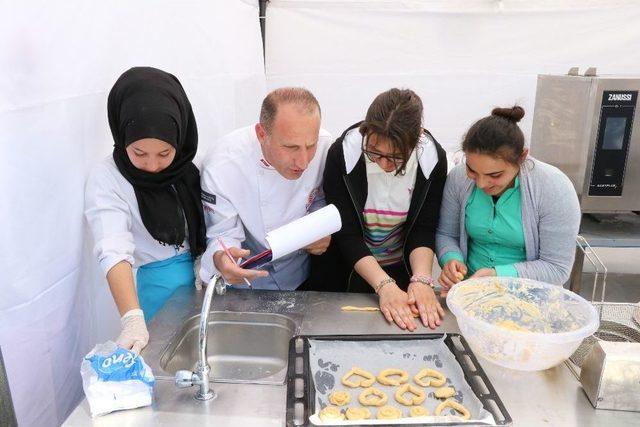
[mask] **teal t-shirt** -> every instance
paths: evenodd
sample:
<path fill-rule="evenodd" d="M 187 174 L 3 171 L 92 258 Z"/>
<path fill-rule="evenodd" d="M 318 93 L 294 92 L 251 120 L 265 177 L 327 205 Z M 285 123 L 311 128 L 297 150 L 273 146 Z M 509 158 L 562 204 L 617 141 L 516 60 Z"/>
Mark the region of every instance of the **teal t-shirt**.
<path fill-rule="evenodd" d="M 524 233 L 522 225 L 521 196 L 519 177 L 516 177 L 513 187 L 508 189 L 494 202 L 493 198 L 477 187 L 473 189 L 468 199 L 465 210 L 465 225 L 468 236 L 468 250 L 467 257 L 468 277 L 481 268 L 495 268 L 497 276 L 518 277 L 518 273 L 513 264 L 526 261 L 526 251 Z M 464 261 L 461 253 L 447 252 L 441 261 L 443 265 L 451 259 L 458 259 Z"/>

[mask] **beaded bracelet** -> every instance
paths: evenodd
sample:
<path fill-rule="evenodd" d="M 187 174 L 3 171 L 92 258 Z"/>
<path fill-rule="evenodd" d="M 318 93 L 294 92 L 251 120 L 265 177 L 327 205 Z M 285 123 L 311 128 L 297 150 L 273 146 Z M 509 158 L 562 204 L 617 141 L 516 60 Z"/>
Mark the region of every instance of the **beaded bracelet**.
<path fill-rule="evenodd" d="M 410 283 L 421 283 L 425 285 L 429 286 L 434 289 L 433 279 L 429 276 L 415 276 L 415 275 L 410 278 Z"/>

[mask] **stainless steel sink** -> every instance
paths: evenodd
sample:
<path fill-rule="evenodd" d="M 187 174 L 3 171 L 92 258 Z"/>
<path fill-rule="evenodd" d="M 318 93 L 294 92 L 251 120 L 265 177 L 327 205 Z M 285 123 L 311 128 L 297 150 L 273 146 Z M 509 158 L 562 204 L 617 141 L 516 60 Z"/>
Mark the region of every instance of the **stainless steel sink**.
<path fill-rule="evenodd" d="M 208 363 L 211 368 L 211 376 L 215 382 L 270 384 L 284 384 L 286 377 L 289 341 L 295 333 L 296 323 L 290 318 L 279 314 L 265 313 L 222 312 L 218 311 L 209 314 L 207 345 Z M 198 334 L 200 314 L 187 320 L 178 333 L 172 340 L 164 351 L 160 359 L 160 366 L 165 372 L 173 374 L 182 369 L 193 370 L 198 360 Z"/>

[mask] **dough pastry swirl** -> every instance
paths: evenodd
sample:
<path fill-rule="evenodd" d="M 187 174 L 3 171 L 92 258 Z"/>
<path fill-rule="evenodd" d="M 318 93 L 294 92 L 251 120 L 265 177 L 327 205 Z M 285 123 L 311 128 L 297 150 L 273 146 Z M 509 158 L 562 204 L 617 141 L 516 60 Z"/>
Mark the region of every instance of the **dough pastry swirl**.
<path fill-rule="evenodd" d="M 410 417 L 415 417 L 426 416 L 430 415 L 427 409 L 421 406 L 413 406 L 409 409 L 409 413 Z"/>
<path fill-rule="evenodd" d="M 320 419 L 324 421 L 337 420 L 344 420 L 344 415 L 339 408 L 334 406 L 327 406 L 321 410 L 319 414 Z"/>
<path fill-rule="evenodd" d="M 347 391 L 339 390 L 340 391 L 335 391 L 330 394 L 329 398 L 329 402 L 333 404 L 338 406 L 342 406 L 346 405 L 351 402 L 351 397 L 349 393 Z"/>
<path fill-rule="evenodd" d="M 349 407 L 345 413 L 346 419 L 351 420 L 359 420 L 368 419 L 371 417 L 371 413 L 368 408 L 358 407 Z"/>
<path fill-rule="evenodd" d="M 455 389 L 452 387 L 441 387 L 437 389 L 436 389 L 434 393 L 435 397 L 441 399 L 446 399 L 451 397 L 455 395 L 456 393 Z"/>
<path fill-rule="evenodd" d="M 402 413 L 400 409 L 390 406 L 385 406 L 378 409 L 377 415 L 377 419 L 397 419 L 402 417 Z"/>

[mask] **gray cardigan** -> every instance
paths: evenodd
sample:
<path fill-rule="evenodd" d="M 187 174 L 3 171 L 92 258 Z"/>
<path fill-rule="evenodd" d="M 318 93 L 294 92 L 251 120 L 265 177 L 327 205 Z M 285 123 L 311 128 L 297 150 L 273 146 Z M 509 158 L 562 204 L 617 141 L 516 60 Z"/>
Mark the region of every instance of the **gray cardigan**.
<path fill-rule="evenodd" d="M 514 264 L 520 277 L 561 285 L 568 281 L 574 260 L 577 236 L 581 218 L 581 213 L 577 195 L 568 177 L 555 167 L 529 157 L 520 169 L 521 206 L 527 261 Z M 439 259 L 448 251 L 456 251 L 463 254 L 465 260 L 467 255 L 467 234 L 465 226 L 465 208 L 475 183 L 467 176 L 465 164 L 460 164 L 449 173 L 444 190 L 439 223 L 436 236 L 437 255 Z"/>

